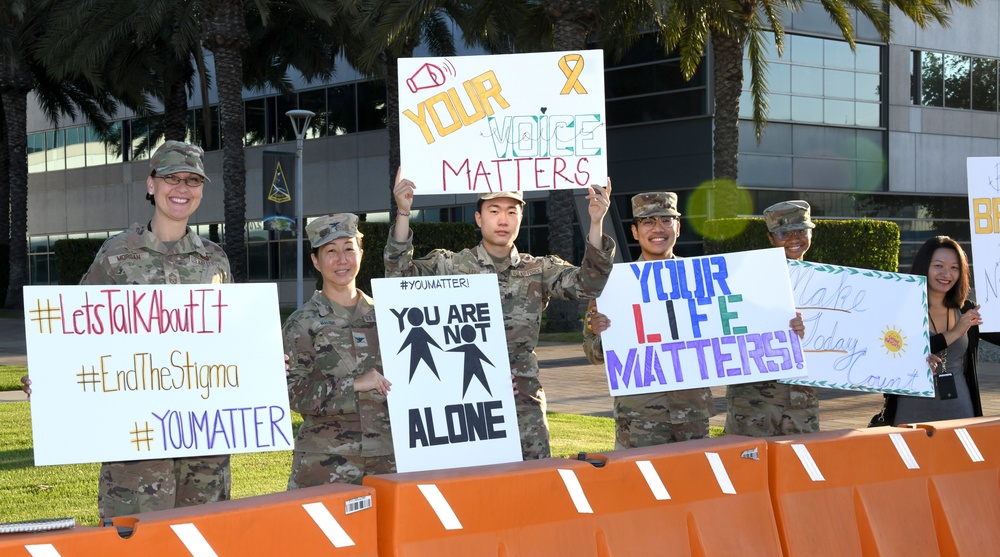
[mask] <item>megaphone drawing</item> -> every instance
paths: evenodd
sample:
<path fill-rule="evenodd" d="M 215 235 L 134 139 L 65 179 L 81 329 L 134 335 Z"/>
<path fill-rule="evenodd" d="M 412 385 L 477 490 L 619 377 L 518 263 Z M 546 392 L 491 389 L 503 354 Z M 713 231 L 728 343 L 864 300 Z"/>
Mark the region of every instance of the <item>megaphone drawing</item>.
<path fill-rule="evenodd" d="M 447 71 L 436 65 L 429 63 L 425 63 L 409 78 L 406 81 L 407 86 L 412 93 L 416 93 L 420 90 L 437 87 L 443 85 L 446 81 L 446 72 L 454 76 L 454 71 L 453 67 L 447 69 Z"/>

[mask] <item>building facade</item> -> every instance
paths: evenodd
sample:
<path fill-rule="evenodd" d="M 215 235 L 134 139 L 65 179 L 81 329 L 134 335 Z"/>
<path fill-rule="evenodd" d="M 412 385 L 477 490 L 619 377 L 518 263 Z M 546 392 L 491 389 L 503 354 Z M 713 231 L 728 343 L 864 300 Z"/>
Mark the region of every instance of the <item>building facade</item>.
<path fill-rule="evenodd" d="M 884 43 L 869 23 L 857 17 L 857 47 L 853 53 L 818 2 L 806 1 L 801 11 L 787 14 L 785 50 L 781 58 L 770 48 L 768 126 L 759 144 L 754 137 L 747 91 L 741 103 L 739 181 L 753 202 L 746 215 L 759 215 L 769 204 L 788 199 L 805 199 L 812 204 L 814 218 L 877 218 L 895 220 L 902 230 L 901 270 L 907 270 L 915 250 L 929 235 L 948 234 L 967 244 L 969 237 L 965 163 L 966 156 L 1000 156 L 999 39 L 992 30 L 1000 27 L 1000 0 L 982 0 L 975 9 L 957 8 L 949 27 L 921 29 L 893 13 L 894 42 Z M 300 84 L 292 98 L 272 93 L 245 93 L 249 277 L 256 281 L 278 281 L 282 303 L 294 301 L 295 241 L 291 233 L 263 229 L 261 188 L 272 179 L 262 167 L 263 151 L 294 151 L 294 133 L 284 111 L 300 107 L 316 113 L 304 141 L 304 200 L 307 216 L 356 211 L 369 220 L 388 220 L 390 177 L 384 86 L 347 70 L 327 84 Z M 703 253 L 694 217 L 710 216 L 696 201 L 712 179 L 713 88 L 709 55 L 691 81 L 682 80 L 677 59 L 662 55 L 652 39 L 645 39 L 620 60 L 606 59 L 606 80 L 609 169 L 614 182 L 614 209 L 606 224 L 628 260 L 639 251 L 629 232 L 629 197 L 640 191 L 669 190 L 678 192 L 684 217 L 677 252 L 683 256 Z M 136 149 L 153 122 L 126 118 L 116 123 L 124 143 L 136 152 L 121 153 L 105 146 L 86 125 L 62 121 L 57 129 L 35 109 L 29 113 L 29 264 L 31 284 L 56 283 L 52 244 L 60 238 L 105 237 L 149 216 L 149 204 L 144 198 L 148 150 Z M 206 187 L 203 204 L 191 221 L 205 237 L 216 235 L 223 219 L 219 140 L 200 131 L 202 108 L 191 107 L 191 140 L 208 146 L 206 168 L 215 181 Z M 473 196 L 435 197 L 417 200 L 417 221 L 473 221 Z M 548 251 L 546 199 L 530 197 L 518 248 L 540 254 Z M 582 201 L 577 214 L 587 214 Z M 217 107 L 210 112 L 217 123 Z"/>

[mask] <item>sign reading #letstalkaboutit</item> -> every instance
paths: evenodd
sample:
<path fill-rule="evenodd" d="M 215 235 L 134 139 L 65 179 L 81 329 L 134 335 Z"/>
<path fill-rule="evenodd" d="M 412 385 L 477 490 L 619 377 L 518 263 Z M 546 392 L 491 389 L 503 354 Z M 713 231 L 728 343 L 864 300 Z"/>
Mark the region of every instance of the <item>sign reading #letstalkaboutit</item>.
<path fill-rule="evenodd" d="M 405 472 L 522 461 L 519 431 L 511 381 L 506 339 L 496 274 L 483 275 L 457 275 L 376 279 L 372 281 L 384 373 L 392 384 L 388 402 L 397 470 Z"/>
<path fill-rule="evenodd" d="M 934 396 L 933 377 L 926 360 L 929 349 L 927 316 L 926 277 L 920 276 L 790 260 L 788 266 L 796 308 L 802 315 L 806 334 L 801 343 L 810 371 L 808 378 L 783 381 L 796 384 L 856 391 L 877 392 L 929 397 Z"/>
<path fill-rule="evenodd" d="M 611 327 L 601 334 L 610 394 L 615 396 L 678 390 L 807 376 L 807 371 L 800 340 L 789 328 L 789 321 L 796 315 L 783 251 L 777 248 L 689 258 L 616 264 L 597 304 L 598 310 L 611 318 Z"/>
<path fill-rule="evenodd" d="M 293 445 L 275 284 L 216 285 L 100 286 L 29 286 L 24 289 L 26 348 L 33 389 L 31 407 L 35 465 L 137 460 L 287 450 Z"/>
<path fill-rule="evenodd" d="M 573 52 L 550 52 L 529 54 L 400 59 L 398 72 L 401 165 L 406 175 L 417 183 L 417 195 L 476 193 L 495 191 L 546 191 L 606 184 L 607 168 L 603 52 L 597 49 Z"/>

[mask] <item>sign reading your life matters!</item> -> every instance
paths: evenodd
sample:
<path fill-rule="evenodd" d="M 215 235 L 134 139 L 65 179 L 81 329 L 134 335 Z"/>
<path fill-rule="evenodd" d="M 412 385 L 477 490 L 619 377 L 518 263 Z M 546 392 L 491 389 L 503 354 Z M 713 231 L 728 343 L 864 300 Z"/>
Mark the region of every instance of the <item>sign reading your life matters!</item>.
<path fill-rule="evenodd" d="M 779 247 L 762 250 L 689 258 L 616 264 L 601 297 L 597 301 L 598 310 L 610 317 L 611 325 L 602 335 L 609 391 L 614 396 L 677 390 L 807 376 L 807 368 L 800 340 L 789 328 L 789 322 L 796 315 L 783 251 Z"/>
<path fill-rule="evenodd" d="M 109 286 L 29 286 L 24 289 L 25 325 L 28 362 L 33 388 L 31 407 L 35 465 L 137 460 L 287 450 L 293 447 L 276 286 L 272 284 Z"/>
<path fill-rule="evenodd" d="M 483 274 L 374 279 L 372 283 L 384 373 L 392 384 L 388 399 L 397 471 L 406 472 L 521 461 L 522 457 L 516 410 L 511 382 L 507 346 L 496 274 Z"/>
<path fill-rule="evenodd" d="M 603 50 L 505 55 L 399 59 L 398 77 L 401 163 L 405 176 L 417 183 L 416 195 L 476 193 L 495 191 L 545 191 L 605 184 L 607 175 Z"/>

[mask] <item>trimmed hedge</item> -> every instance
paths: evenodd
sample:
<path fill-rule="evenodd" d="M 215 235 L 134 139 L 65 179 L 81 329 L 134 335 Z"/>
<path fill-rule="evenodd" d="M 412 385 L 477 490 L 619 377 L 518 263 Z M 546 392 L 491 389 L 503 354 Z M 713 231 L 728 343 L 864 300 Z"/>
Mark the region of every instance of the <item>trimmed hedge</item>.
<path fill-rule="evenodd" d="M 89 268 L 105 240 L 101 239 L 64 239 L 56 241 L 53 245 L 53 249 L 56 259 L 56 269 L 60 285 L 78 285 L 83 276 Z"/>
<path fill-rule="evenodd" d="M 816 227 L 813 231 L 813 242 L 805 257 L 807 261 L 892 272 L 898 272 L 898 260 L 900 244 L 900 232 L 897 224 L 889 221 L 862 219 L 858 220 L 814 220 Z M 772 247 L 768 239 L 765 221 L 761 218 L 730 218 L 705 221 L 704 246 L 706 254 L 724 253 Z"/>

